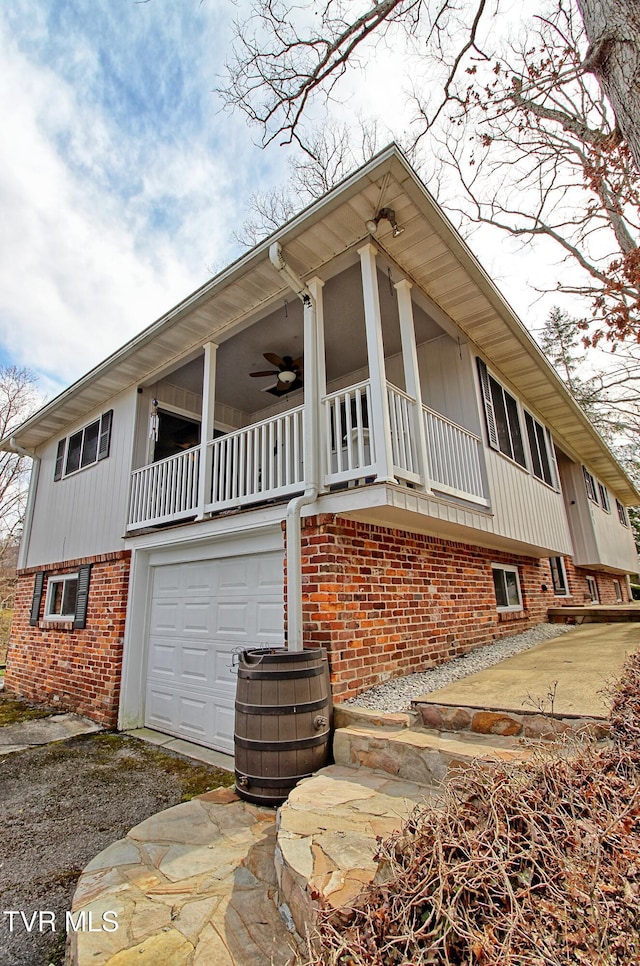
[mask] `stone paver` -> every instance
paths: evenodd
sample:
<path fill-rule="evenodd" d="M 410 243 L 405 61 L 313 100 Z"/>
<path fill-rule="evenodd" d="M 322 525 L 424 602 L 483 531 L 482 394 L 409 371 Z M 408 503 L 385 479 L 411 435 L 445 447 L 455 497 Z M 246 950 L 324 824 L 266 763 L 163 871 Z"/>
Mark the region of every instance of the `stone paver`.
<path fill-rule="evenodd" d="M 64 713 L 43 718 L 19 722 L 0 728 L 0 754 L 4 755 L 9 753 L 52 742 L 65 740 L 79 735 L 99 732 L 104 729 L 94 722 L 73 713 Z"/>
<path fill-rule="evenodd" d="M 386 837 L 398 829 L 418 803 L 439 797 L 435 787 L 396 779 L 364 769 L 357 770 L 333 764 L 298 784 L 279 811 L 278 845 L 275 857 L 280 892 L 299 934 L 305 936 L 313 923 L 318 899 L 322 897 L 328 905 L 336 907 L 348 904 L 375 875 L 377 863 L 374 857 L 379 837 Z"/>
<path fill-rule="evenodd" d="M 75 919 L 83 913 L 85 925 L 91 919 L 94 931 L 84 928 L 71 933 L 70 960 L 77 966 L 245 966 L 286 966 L 294 961 L 296 945 L 293 935 L 287 930 L 274 904 L 276 885 L 273 855 L 275 844 L 275 812 L 240 801 L 230 789 L 220 789 L 156 814 L 131 830 L 124 839 L 111 845 L 88 864 L 78 883 L 72 908 Z M 107 911 L 117 914 L 118 929 L 102 929 Z"/>

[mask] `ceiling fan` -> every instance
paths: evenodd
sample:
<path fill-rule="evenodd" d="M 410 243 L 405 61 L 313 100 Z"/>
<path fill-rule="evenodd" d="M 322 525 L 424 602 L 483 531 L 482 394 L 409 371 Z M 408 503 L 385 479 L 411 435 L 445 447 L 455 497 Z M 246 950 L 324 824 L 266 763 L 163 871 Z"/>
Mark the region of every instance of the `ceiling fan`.
<path fill-rule="evenodd" d="M 291 356 L 286 355 L 281 357 L 274 353 L 266 352 L 263 357 L 277 369 L 254 372 L 249 373 L 251 377 L 258 377 L 277 376 L 277 381 L 275 385 L 266 391 L 276 395 L 282 395 L 303 386 L 303 357 L 293 360 Z"/>

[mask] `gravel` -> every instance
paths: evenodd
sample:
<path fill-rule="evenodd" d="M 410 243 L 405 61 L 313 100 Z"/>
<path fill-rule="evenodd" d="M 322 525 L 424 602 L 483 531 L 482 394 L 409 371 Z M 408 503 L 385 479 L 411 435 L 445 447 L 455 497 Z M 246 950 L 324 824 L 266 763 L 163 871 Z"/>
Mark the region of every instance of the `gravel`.
<path fill-rule="evenodd" d="M 571 626 L 555 624 L 540 624 L 524 632 L 476 649 L 470 653 L 428 670 L 393 679 L 362 692 L 354 698 L 347 699 L 343 704 L 384 712 L 408 711 L 412 700 L 493 665 L 530 648 L 572 630 Z"/>

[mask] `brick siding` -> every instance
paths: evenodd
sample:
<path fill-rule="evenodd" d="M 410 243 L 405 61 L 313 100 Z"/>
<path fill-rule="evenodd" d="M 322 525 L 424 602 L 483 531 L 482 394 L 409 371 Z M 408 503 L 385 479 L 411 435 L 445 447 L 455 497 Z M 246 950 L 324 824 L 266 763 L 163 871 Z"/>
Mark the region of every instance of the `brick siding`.
<path fill-rule="evenodd" d="M 614 580 L 619 580 L 622 603 L 630 602 L 625 574 L 617 575 L 591 568 L 585 568 L 575 567 L 570 558 L 566 557 L 564 559 L 570 595 L 565 597 L 556 597 L 550 602 L 552 606 L 582 606 L 591 604 L 591 596 L 587 583 L 587 575 L 594 578 L 598 589 L 599 603 L 610 605 L 619 603 L 614 585 Z"/>
<path fill-rule="evenodd" d="M 560 601 L 554 596 L 548 560 L 511 554 L 424 535 L 395 530 L 325 514 L 303 520 L 302 559 L 304 642 L 328 648 L 334 697 L 342 700 L 392 677 L 426 669 L 499 638 L 520 632 L 547 619 L 547 609 Z M 497 613 L 491 565 L 492 561 L 518 567 L 523 603 L 523 611 Z M 598 582 L 604 602 L 606 593 L 613 595 L 613 577 L 598 572 Z M 585 575 L 568 566 L 570 585 L 586 589 Z"/>
<path fill-rule="evenodd" d="M 5 688 L 8 693 L 20 695 L 26 699 L 85 715 L 109 728 L 117 724 L 130 561 L 130 551 L 64 562 L 22 571 L 19 575 L 14 614 L 7 661 Z M 92 563 L 86 626 L 84 630 L 74 630 L 70 621 L 43 621 L 47 579 L 42 598 L 38 625 L 31 626 L 29 620 L 36 571 L 45 571 L 47 577 L 74 572 L 81 564 Z"/>

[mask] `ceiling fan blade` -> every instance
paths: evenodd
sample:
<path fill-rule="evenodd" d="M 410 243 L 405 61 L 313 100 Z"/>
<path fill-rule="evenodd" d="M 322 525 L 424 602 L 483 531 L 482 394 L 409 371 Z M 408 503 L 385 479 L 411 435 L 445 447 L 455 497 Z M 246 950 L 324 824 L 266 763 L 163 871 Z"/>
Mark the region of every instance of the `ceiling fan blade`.
<path fill-rule="evenodd" d="M 303 356 L 300 356 L 300 357 L 292 362 L 292 368 L 294 371 L 297 370 L 302 370 L 303 366 Z"/>
<path fill-rule="evenodd" d="M 274 365 L 280 368 L 285 368 L 285 362 L 281 357 L 274 353 L 267 352 L 262 355 L 268 361 Z"/>
<path fill-rule="evenodd" d="M 270 370 L 266 371 L 261 371 L 248 373 L 252 377 L 264 377 L 268 376 L 279 375 L 279 370 Z"/>

